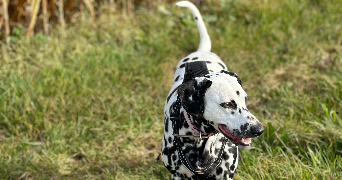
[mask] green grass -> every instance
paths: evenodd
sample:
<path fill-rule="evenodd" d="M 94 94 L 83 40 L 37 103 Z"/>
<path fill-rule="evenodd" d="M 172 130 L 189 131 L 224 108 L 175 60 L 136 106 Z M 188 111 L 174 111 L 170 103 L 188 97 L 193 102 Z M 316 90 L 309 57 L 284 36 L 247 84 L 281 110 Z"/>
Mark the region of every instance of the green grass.
<path fill-rule="evenodd" d="M 0 77 L 0 179 L 167 179 L 171 176 L 156 157 L 160 151 L 163 128 L 163 109 L 164 101 L 171 86 L 174 69 L 179 59 L 196 50 L 199 42 L 198 33 L 189 11 L 164 4 L 164 11 L 151 11 L 139 10 L 131 17 L 103 12 L 94 23 L 83 21 L 70 27 L 66 31 L 57 30 L 49 37 L 39 34 L 29 39 L 24 38 L 20 33 L 13 35 L 11 46 L 1 44 Z M 234 1 L 211 1 L 204 3 L 201 10 L 213 43 L 213 51 L 223 59 L 231 71 L 236 72 L 243 81 L 243 86 L 249 96 L 249 108 L 267 129 L 262 136 L 253 140 L 253 148 L 248 151 L 241 151 L 239 165 L 234 179 L 342 179 L 342 117 L 342 30 L 341 26 L 342 4 L 339 0 Z"/>

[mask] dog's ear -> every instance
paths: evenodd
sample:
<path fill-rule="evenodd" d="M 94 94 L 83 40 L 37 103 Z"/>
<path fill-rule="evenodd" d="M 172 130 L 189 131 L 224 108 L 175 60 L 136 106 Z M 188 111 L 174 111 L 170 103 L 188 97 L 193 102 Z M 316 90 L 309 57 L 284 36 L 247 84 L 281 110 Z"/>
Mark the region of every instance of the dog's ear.
<path fill-rule="evenodd" d="M 224 73 L 236 78 L 239 84 L 242 86 L 242 81 L 241 80 L 236 73 L 230 72 L 225 70 L 221 70 L 220 73 Z"/>
<path fill-rule="evenodd" d="M 211 85 L 213 82 L 205 78 L 203 79 L 194 79 L 183 84 L 181 86 L 178 90 L 179 98 L 180 101 L 184 109 L 190 114 L 198 118 L 199 118 L 203 117 L 204 109 L 204 102 L 205 94 L 207 90 Z"/>

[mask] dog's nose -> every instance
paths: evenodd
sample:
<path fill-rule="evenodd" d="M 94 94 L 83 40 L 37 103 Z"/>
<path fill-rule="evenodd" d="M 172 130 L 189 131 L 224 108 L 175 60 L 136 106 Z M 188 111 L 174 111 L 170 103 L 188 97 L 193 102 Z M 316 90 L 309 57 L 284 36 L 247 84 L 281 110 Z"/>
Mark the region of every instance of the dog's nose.
<path fill-rule="evenodd" d="M 264 131 L 264 127 L 260 124 L 256 125 L 254 128 L 250 129 L 252 130 L 252 134 L 255 136 L 257 136 L 261 135 Z"/>

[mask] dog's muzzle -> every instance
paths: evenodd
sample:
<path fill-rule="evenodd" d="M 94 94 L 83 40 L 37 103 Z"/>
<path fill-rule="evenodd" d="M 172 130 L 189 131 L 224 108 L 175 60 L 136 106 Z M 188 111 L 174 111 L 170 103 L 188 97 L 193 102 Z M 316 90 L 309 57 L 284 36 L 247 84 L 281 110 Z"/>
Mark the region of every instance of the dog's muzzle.
<path fill-rule="evenodd" d="M 251 133 L 250 136 L 246 137 L 242 137 L 237 135 L 234 135 L 225 125 L 221 124 L 218 125 L 218 127 L 221 133 L 226 137 L 231 140 L 234 144 L 242 146 L 249 146 L 251 142 L 251 138 L 257 137 L 258 136 L 262 134 L 264 130 L 263 126 L 259 123 L 257 125 L 249 127 L 252 129 L 250 129 Z"/>

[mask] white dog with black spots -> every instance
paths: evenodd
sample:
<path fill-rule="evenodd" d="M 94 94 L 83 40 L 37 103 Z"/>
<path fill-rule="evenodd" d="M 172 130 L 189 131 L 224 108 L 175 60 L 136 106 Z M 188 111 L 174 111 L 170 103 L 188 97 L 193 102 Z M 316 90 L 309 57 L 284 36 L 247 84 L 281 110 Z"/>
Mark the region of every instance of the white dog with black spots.
<path fill-rule="evenodd" d="M 250 146 L 251 138 L 257 137 L 263 133 L 264 128 L 254 115 L 250 113 L 246 106 L 247 100 L 247 95 L 242 86 L 241 81 L 236 74 L 228 71 L 226 66 L 222 60 L 215 54 L 211 52 L 211 42 L 204 23 L 198 9 L 191 3 L 187 1 L 176 2 L 176 5 L 189 8 L 196 22 L 200 37 L 200 42 L 198 50 L 184 58 L 178 64 L 174 76 L 174 82 L 165 103 L 164 114 L 164 132 L 161 157 L 162 161 L 166 167 L 171 173 L 174 180 L 181 179 L 232 179 L 238 163 L 238 146 Z"/>

